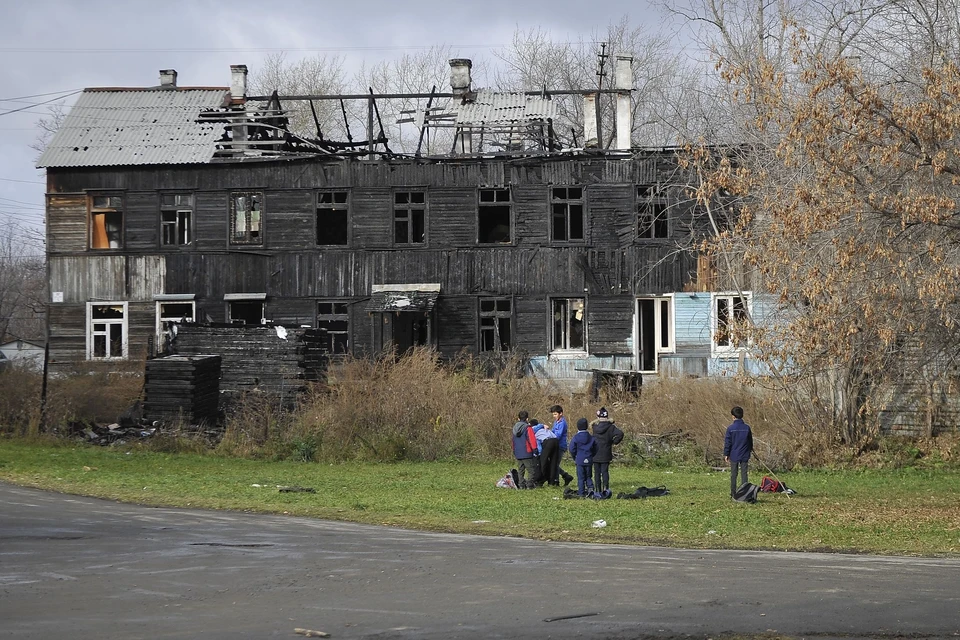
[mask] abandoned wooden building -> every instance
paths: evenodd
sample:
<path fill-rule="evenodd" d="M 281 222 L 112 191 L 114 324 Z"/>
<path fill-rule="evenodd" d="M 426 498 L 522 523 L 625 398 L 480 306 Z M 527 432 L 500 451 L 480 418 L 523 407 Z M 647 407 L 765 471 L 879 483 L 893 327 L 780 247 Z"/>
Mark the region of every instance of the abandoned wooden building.
<path fill-rule="evenodd" d="M 364 355 L 428 344 L 442 355 L 524 353 L 531 374 L 571 386 L 580 385 L 596 371 L 628 371 L 651 375 L 714 375 L 744 367 L 744 349 L 725 330 L 754 304 L 751 292 L 712 291 L 708 271 L 690 247 L 701 223 L 674 150 L 633 148 L 630 138 L 631 59 L 620 58 L 616 70 L 617 86 L 604 95 L 616 102 L 616 143 L 607 149 L 597 145 L 596 94 L 584 91 L 584 144 L 561 149 L 551 137 L 555 109 L 550 95 L 492 93 L 470 89 L 470 61 L 451 60 L 452 93 L 436 94 L 436 105 L 413 117 L 419 127 L 447 126 L 454 141 L 447 154 L 394 153 L 376 132 L 376 95 L 349 97 L 370 100 L 367 141 L 349 144 L 299 137 L 289 132 L 283 105 L 321 97 L 247 96 L 245 66 L 233 66 L 230 87 L 180 87 L 174 70 L 161 70 L 159 86 L 140 88 L 92 88 L 84 90 L 37 164 L 47 170 L 46 218 L 50 292 L 49 333 L 50 369 L 65 369 L 78 360 L 145 358 L 162 351 L 177 322 L 321 328 L 326 352 Z"/>

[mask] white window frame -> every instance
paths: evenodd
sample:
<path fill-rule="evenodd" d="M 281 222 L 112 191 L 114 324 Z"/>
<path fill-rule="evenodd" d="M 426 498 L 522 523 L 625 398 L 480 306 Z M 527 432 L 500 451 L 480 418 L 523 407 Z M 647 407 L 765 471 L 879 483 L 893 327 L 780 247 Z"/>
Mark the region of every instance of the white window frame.
<path fill-rule="evenodd" d="M 159 294 L 154 296 L 156 313 L 155 312 L 156 322 L 155 326 L 156 344 L 156 349 L 159 354 L 161 347 L 164 343 L 164 323 L 168 322 L 195 321 L 196 315 L 195 294 Z M 163 306 L 171 304 L 183 305 L 189 304 L 191 308 L 190 317 L 180 316 L 175 317 L 162 314 Z"/>
<path fill-rule="evenodd" d="M 582 356 L 588 353 L 587 316 L 586 310 L 587 302 L 587 296 L 551 296 L 549 299 L 549 327 L 550 353 L 552 356 L 563 355 Z M 582 301 L 581 314 L 582 312 L 583 343 L 583 347 L 556 347 L 557 336 L 556 331 L 555 307 L 556 303 L 563 300 L 570 301 Z M 569 327 L 568 323 L 563 323 L 566 325 L 565 334 L 567 337 L 564 341 L 565 344 L 569 344 Z"/>
<path fill-rule="evenodd" d="M 751 339 L 740 345 L 735 344 L 721 345 L 717 343 L 718 332 L 720 324 L 718 305 L 719 300 L 727 300 L 727 309 L 734 309 L 734 302 L 737 297 L 743 299 L 748 321 L 753 317 L 753 294 L 749 291 L 743 292 L 716 292 L 711 294 L 710 325 L 711 353 L 718 357 L 730 356 L 737 357 L 740 353 L 749 349 L 752 344 Z M 731 321 L 728 316 L 727 322 Z"/>
<path fill-rule="evenodd" d="M 127 302 L 101 302 L 87 302 L 86 309 L 86 360 L 123 360 L 128 358 L 129 350 L 128 332 L 129 322 L 129 311 Z M 120 319 L 100 319 L 94 320 L 93 313 L 95 307 L 121 307 L 124 316 Z M 117 355 L 110 353 L 109 325 L 121 325 L 121 354 Z M 95 356 L 95 338 L 101 335 L 106 336 L 106 356 Z M 107 326 L 103 331 L 94 330 L 97 324 Z"/>

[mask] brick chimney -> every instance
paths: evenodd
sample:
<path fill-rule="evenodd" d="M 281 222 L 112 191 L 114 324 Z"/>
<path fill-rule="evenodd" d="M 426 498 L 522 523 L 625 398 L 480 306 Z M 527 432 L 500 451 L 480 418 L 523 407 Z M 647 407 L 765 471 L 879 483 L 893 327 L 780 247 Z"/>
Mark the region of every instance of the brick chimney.
<path fill-rule="evenodd" d="M 230 84 L 231 100 L 234 102 L 242 102 L 246 96 L 247 88 L 247 78 L 248 70 L 246 65 L 231 65 L 231 86 Z"/>
<path fill-rule="evenodd" d="M 470 93 L 472 80 L 471 75 L 472 61 L 468 59 L 450 59 L 449 63 L 451 72 L 450 79 L 451 88 L 454 95 L 453 101 L 455 109 Z M 472 144 L 472 136 L 469 130 L 457 128 L 454 146 L 454 155 L 472 155 L 473 151 Z"/>
<path fill-rule="evenodd" d="M 165 69 L 159 71 L 160 81 L 160 88 L 176 88 L 177 71 L 173 69 Z"/>
<path fill-rule="evenodd" d="M 623 150 L 629 150 L 632 146 L 631 138 L 633 122 L 632 115 L 632 105 L 633 79 L 632 66 L 633 58 L 629 56 L 617 56 L 615 65 L 616 97 L 616 149 Z"/>

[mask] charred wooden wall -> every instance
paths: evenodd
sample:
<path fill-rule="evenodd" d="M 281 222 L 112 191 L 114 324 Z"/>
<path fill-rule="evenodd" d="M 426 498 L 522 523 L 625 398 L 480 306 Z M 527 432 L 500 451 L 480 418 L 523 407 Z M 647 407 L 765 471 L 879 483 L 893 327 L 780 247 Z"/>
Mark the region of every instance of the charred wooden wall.
<path fill-rule="evenodd" d="M 669 152 L 631 159 L 571 158 L 555 160 L 365 161 L 230 163 L 196 166 L 48 170 L 48 247 L 51 291 L 62 293 L 63 301 L 51 305 L 50 342 L 54 361 L 82 357 L 85 347 L 85 303 L 92 301 L 129 301 L 131 350 L 145 351 L 155 329 L 155 294 L 194 294 L 198 320 L 226 321 L 225 293 L 266 293 L 266 318 L 277 324 L 316 326 L 316 300 L 327 297 L 350 303 L 351 344 L 357 353 L 374 348 L 373 321 L 364 308 L 373 284 L 439 283 L 437 343 L 443 353 L 477 349 L 479 295 L 513 297 L 515 344 L 534 354 L 549 352 L 549 297 L 586 295 L 589 350 L 598 354 L 630 355 L 635 296 L 679 291 L 689 286 L 697 273 L 696 256 L 678 250 L 678 237 L 653 240 L 636 238 L 635 185 L 680 182 L 676 161 Z M 86 193 L 116 190 L 124 196 L 123 248 L 107 250 L 88 249 Z M 511 187 L 513 243 L 502 246 L 477 245 L 477 190 L 481 187 Z M 587 219 L 584 243 L 554 243 L 550 237 L 550 188 L 555 185 L 584 187 Z M 332 188 L 349 191 L 350 241 L 346 248 L 316 246 L 316 190 Z M 264 191 L 263 245 L 237 246 L 228 243 L 228 214 L 230 191 Z M 393 245 L 392 212 L 394 190 L 425 189 L 427 204 L 426 243 L 415 247 Z M 170 190 L 194 195 L 194 242 L 188 247 L 160 247 L 159 197 Z M 696 220 L 682 188 L 671 191 L 676 233 L 687 233 Z"/>

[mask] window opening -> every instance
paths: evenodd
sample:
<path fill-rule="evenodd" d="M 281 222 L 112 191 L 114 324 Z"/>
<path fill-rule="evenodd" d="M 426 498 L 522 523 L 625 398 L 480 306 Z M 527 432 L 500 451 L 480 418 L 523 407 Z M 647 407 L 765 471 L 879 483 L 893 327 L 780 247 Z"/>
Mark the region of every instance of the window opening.
<path fill-rule="evenodd" d="M 344 354 L 349 353 L 349 315 L 348 302 L 318 302 L 317 327 L 326 331 L 325 335 L 321 344 L 321 348 L 328 353 L 335 354 Z"/>
<path fill-rule="evenodd" d="M 192 224 L 193 196 L 188 194 L 162 194 L 161 199 L 161 245 L 166 246 L 185 246 L 192 243 Z"/>
<path fill-rule="evenodd" d="M 421 191 L 413 192 L 395 192 L 394 197 L 394 240 L 396 244 L 423 244 L 425 240 L 425 193 Z"/>
<path fill-rule="evenodd" d="M 335 245 L 344 246 L 348 244 L 348 191 L 335 191 L 333 192 L 321 192 L 317 194 L 316 223 L 316 244 L 321 245 Z"/>
<path fill-rule="evenodd" d="M 510 298 L 482 298 L 480 302 L 480 352 L 509 350 L 512 343 L 511 321 L 512 317 L 512 302 Z"/>
<path fill-rule="evenodd" d="M 253 325 L 264 325 L 264 303 L 260 301 L 229 301 L 229 322 L 238 324 Z"/>
<path fill-rule="evenodd" d="M 558 187 L 552 189 L 552 239 L 557 242 L 578 242 L 584 240 L 584 214 L 583 189 L 579 187 Z"/>
<path fill-rule="evenodd" d="M 511 208 L 510 190 L 505 188 L 492 189 L 480 189 L 478 207 L 478 244 L 509 244 L 511 240 Z"/>
<path fill-rule="evenodd" d="M 262 228 L 263 194 L 258 192 L 231 193 L 230 208 L 230 244 L 262 244 Z"/>
<path fill-rule="evenodd" d="M 733 350 L 747 347 L 746 330 L 749 322 L 747 305 L 748 301 L 747 296 L 735 295 L 716 296 L 714 300 L 716 324 L 714 338 L 715 347 L 719 350 Z"/>
<path fill-rule="evenodd" d="M 126 309 L 126 304 L 98 304 L 88 305 L 89 321 L 89 345 L 88 358 L 93 359 L 113 359 L 126 357 L 127 340 Z"/>
<path fill-rule="evenodd" d="M 638 238 L 647 239 L 665 238 L 669 237 L 669 219 L 666 194 L 660 185 L 637 185 L 636 192 L 637 229 Z"/>
<path fill-rule="evenodd" d="M 583 298 L 561 298 L 552 300 L 553 330 L 553 348 L 560 350 L 583 350 L 585 346 L 585 319 L 584 314 L 585 302 Z"/>
<path fill-rule="evenodd" d="M 90 231 L 90 247 L 94 249 L 117 249 L 122 248 L 123 223 L 122 196 L 93 196 L 91 204 Z"/>

